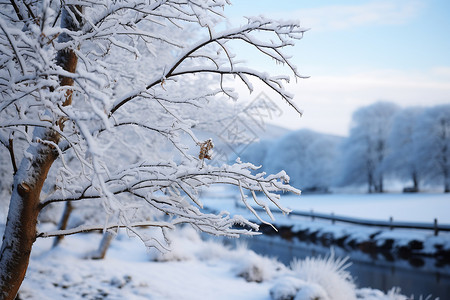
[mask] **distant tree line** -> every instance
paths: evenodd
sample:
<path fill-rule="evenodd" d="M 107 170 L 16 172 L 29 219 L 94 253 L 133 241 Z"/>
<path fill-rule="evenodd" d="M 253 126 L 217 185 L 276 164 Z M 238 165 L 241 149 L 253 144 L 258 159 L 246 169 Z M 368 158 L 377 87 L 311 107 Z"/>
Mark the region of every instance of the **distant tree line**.
<path fill-rule="evenodd" d="M 390 180 L 398 180 L 404 183 L 406 192 L 419 192 L 424 186 L 443 187 L 446 193 L 450 192 L 450 104 L 441 105 L 427 108 L 421 107 L 401 108 L 391 102 L 379 102 L 358 109 L 353 115 L 349 136 L 344 138 L 307 130 L 301 130 L 289 133 L 278 140 L 264 141 L 250 145 L 240 159 L 263 165 L 263 170 L 270 173 L 283 168 L 291 178 L 291 183 L 305 191 L 328 191 L 331 187 L 344 186 L 367 186 L 368 193 L 380 193 L 385 191 L 385 183 Z"/>

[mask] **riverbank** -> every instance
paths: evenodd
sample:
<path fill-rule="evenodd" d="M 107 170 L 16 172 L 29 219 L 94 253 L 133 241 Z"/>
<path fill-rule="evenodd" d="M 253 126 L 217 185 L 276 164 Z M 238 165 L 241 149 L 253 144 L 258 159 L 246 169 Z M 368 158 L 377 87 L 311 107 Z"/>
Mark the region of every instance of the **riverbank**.
<path fill-rule="evenodd" d="M 450 264 L 450 232 L 436 232 L 431 226 L 431 230 L 405 229 L 395 229 L 387 227 L 365 226 L 344 223 L 333 220 L 322 220 L 312 217 L 305 217 L 280 214 L 274 205 L 270 205 L 275 216 L 275 220 L 270 220 L 263 210 L 256 208 L 257 212 L 262 219 L 271 223 L 277 228 L 278 232 L 269 225 L 262 223 L 233 196 L 222 198 L 204 198 L 205 206 L 214 211 L 226 210 L 232 214 L 242 215 L 260 225 L 260 230 L 267 235 L 279 235 L 288 240 L 294 238 L 304 241 L 309 241 L 327 246 L 334 245 L 353 250 L 358 249 L 365 253 L 381 253 L 407 259 L 415 256 L 434 257 L 440 265 Z M 295 212 L 300 208 L 304 211 L 310 211 L 313 207 L 316 214 L 336 211 L 343 215 L 346 208 L 350 210 L 344 215 L 352 217 L 357 216 L 362 220 L 376 220 L 383 216 L 396 215 L 401 221 L 423 221 L 425 215 L 429 218 L 433 217 L 447 220 L 448 211 L 438 209 L 446 199 L 450 205 L 450 197 L 446 195 L 414 195 L 412 200 L 403 195 L 361 195 L 320 195 L 296 197 L 287 196 L 282 198 L 281 203 Z M 403 210 L 399 215 L 398 211 L 401 203 L 403 203 Z M 409 201 L 416 204 L 408 206 Z M 422 214 L 418 208 L 422 207 Z M 410 212 L 407 218 L 406 212 Z M 439 210 L 439 214 L 434 213 Z"/>
<path fill-rule="evenodd" d="M 58 247 L 50 250 L 52 239 L 39 239 L 35 244 L 26 278 L 20 290 L 19 299 L 40 300 L 77 299 L 113 299 L 142 300 L 146 299 L 165 300 L 215 299 L 270 300 L 292 299 L 305 300 L 313 299 L 328 300 L 404 300 L 409 298 L 400 294 L 398 289 L 393 289 L 387 293 L 374 289 L 356 287 L 350 273 L 346 270 L 347 261 L 334 257 L 319 259 L 315 258 L 297 261 L 289 267 L 272 258 L 261 256 L 241 245 L 235 249 L 216 242 L 202 240 L 197 232 L 188 227 L 170 234 L 172 252 L 162 254 L 154 250 L 147 251 L 137 238 L 130 238 L 122 231 L 113 242 L 104 260 L 86 260 L 87 253 L 96 249 L 101 239 L 101 234 L 91 233 L 66 237 Z"/>

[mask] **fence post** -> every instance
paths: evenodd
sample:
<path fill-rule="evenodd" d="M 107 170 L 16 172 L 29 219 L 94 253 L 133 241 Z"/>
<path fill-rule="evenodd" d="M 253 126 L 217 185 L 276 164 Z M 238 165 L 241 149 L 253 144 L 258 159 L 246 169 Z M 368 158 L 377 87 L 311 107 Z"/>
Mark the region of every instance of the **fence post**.
<path fill-rule="evenodd" d="M 335 223 L 334 212 L 331 212 L 331 219 L 333 226 Z"/>
<path fill-rule="evenodd" d="M 315 220 L 314 213 L 313 209 L 311 209 L 311 216 L 313 222 Z"/>
<path fill-rule="evenodd" d="M 393 230 L 394 226 L 393 228 L 393 218 L 391 215 L 389 219 L 390 226 L 390 230 Z"/>
<path fill-rule="evenodd" d="M 436 217 L 434 220 L 434 236 L 438 236 L 439 229 L 438 228 L 438 221 Z"/>

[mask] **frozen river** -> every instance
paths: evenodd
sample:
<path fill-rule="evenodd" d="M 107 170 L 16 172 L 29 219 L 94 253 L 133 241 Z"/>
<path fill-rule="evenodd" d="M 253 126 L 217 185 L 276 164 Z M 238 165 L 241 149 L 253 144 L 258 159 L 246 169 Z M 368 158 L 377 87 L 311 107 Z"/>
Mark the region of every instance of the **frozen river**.
<path fill-rule="evenodd" d="M 337 257 L 349 257 L 351 264 L 348 270 L 352 275 L 358 288 L 369 287 L 379 289 L 386 292 L 395 287 L 400 287 L 403 294 L 409 296 L 414 295 L 414 299 L 425 299 L 426 296 L 431 294 L 435 297 L 439 297 L 443 300 L 448 298 L 450 294 L 450 266 L 436 267 L 436 261 L 431 258 L 413 258 L 409 260 L 386 259 L 380 254 L 371 256 L 355 251 L 347 251 L 338 247 L 334 247 Z M 289 241 L 274 237 L 261 236 L 254 238 L 244 238 L 249 248 L 260 254 L 278 258 L 278 260 L 288 265 L 292 261 L 296 259 L 303 259 L 307 257 L 325 257 L 330 254 L 330 248 L 315 244 L 303 242 L 295 239 Z M 410 264 L 413 259 L 420 259 L 420 264 Z M 419 298 L 420 294 L 425 298 Z"/>
<path fill-rule="evenodd" d="M 340 215 L 370 220 L 387 220 L 391 217 L 396 221 L 433 223 L 435 217 L 440 224 L 450 224 L 450 194 L 444 194 L 420 193 L 418 194 L 332 194 L 295 196 L 287 195 L 281 198 L 280 203 L 284 206 L 296 211 L 313 211 L 319 213 Z M 448 264 L 442 267 L 435 266 L 438 262 L 431 258 L 421 257 L 412 257 L 406 260 L 390 258 L 386 259 L 380 254 L 368 255 L 358 251 L 348 251 L 338 247 L 336 248 L 338 256 L 349 256 L 353 264 L 350 269 L 359 287 L 371 286 L 386 291 L 395 286 L 401 286 L 405 294 L 425 295 L 430 294 L 446 299 L 450 292 L 450 272 Z M 247 239 L 248 246 L 260 254 L 278 257 L 281 261 L 287 264 L 294 259 L 299 259 L 309 256 L 325 255 L 329 252 L 329 248 L 297 240 L 288 241 L 272 236 L 263 236 L 259 238 Z M 251 217 L 251 213 L 243 209 L 236 210 L 235 202 L 240 200 L 235 196 L 231 195 L 223 198 L 205 198 L 205 206 L 241 214 L 247 217 Z M 409 231 L 396 230 L 391 233 L 400 233 L 407 236 Z M 420 231 L 421 235 L 432 235 L 432 232 Z M 448 236 L 448 233 L 441 233 L 439 237 Z M 276 218 L 284 219 L 277 213 Z M 253 202 L 250 195 L 248 202 Z M 314 225 L 317 221 L 312 223 L 308 220 L 309 224 Z M 259 196 L 259 200 L 263 200 L 263 196 Z M 278 211 L 275 207 L 272 211 Z M 288 222 L 295 219 L 287 219 Z M 419 233 L 410 232 L 414 235 Z"/>

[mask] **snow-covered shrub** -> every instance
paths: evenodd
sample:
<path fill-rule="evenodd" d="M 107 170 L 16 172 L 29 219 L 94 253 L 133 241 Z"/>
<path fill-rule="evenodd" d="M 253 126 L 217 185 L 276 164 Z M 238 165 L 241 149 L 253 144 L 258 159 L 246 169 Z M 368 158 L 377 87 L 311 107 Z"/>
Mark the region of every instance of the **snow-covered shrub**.
<path fill-rule="evenodd" d="M 230 251 L 231 256 L 230 258 L 235 264 L 234 272 L 245 279 L 250 282 L 261 282 L 273 279 L 282 271 L 286 270 L 285 266 L 274 258 L 263 256 L 257 254 L 253 251 L 248 249 L 245 244 L 241 243 L 234 251 Z"/>
<path fill-rule="evenodd" d="M 272 279 L 277 273 L 281 268 L 281 264 L 275 260 L 277 259 L 256 255 L 253 251 L 249 251 L 247 257 L 243 257 L 242 264 L 237 264 L 236 271 L 237 274 L 245 279 L 250 282 L 261 282 Z"/>
<path fill-rule="evenodd" d="M 181 261 L 192 260 L 196 259 L 196 254 L 200 249 L 204 247 L 203 242 L 200 237 L 200 236 L 196 230 L 190 226 L 187 226 L 169 231 L 165 234 L 169 247 L 165 252 L 158 251 L 152 252 L 153 254 L 151 258 L 156 261 Z"/>
<path fill-rule="evenodd" d="M 303 260 L 297 260 L 292 262 L 291 267 L 297 278 L 301 279 L 308 283 L 316 284 L 322 287 L 328 297 L 324 299 L 337 300 L 349 300 L 356 299 L 355 291 L 356 287 L 350 273 L 346 269 L 349 265 L 347 262 L 347 258 L 335 258 L 333 250 L 328 257 L 322 258 L 314 258 L 309 257 Z"/>
<path fill-rule="evenodd" d="M 245 244 L 241 243 L 235 249 L 212 240 L 202 240 L 199 233 L 193 228 L 189 226 L 185 226 L 166 233 L 165 236 L 170 247 L 166 252 L 156 251 L 150 252 L 150 259 L 156 261 L 184 261 L 188 260 L 209 261 L 216 261 L 225 260 L 229 262 L 233 265 L 232 269 L 234 274 L 243 278 L 250 282 L 261 282 L 273 279 L 285 272 L 288 268 L 273 258 L 262 256 L 247 248 Z"/>
<path fill-rule="evenodd" d="M 202 261 L 209 261 L 223 259 L 229 261 L 232 256 L 232 251 L 230 247 L 225 245 L 221 243 L 216 242 L 212 240 L 207 240 L 202 242 L 203 243 L 203 247 L 198 251 L 196 255 L 199 260 Z"/>

